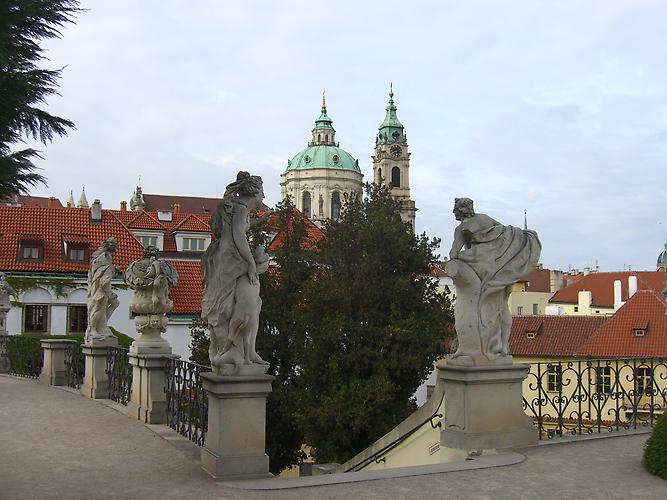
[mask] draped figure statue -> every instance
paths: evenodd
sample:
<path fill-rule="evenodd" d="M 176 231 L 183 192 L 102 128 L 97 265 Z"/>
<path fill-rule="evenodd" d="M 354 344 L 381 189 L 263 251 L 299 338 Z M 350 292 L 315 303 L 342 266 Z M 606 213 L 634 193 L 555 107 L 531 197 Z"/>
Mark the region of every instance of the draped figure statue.
<path fill-rule="evenodd" d="M 512 285 L 523 275 L 529 272 L 538 262 L 541 250 L 541 244 L 535 231 L 503 225 L 486 214 L 475 214 L 472 200 L 468 198 L 456 198 L 453 213 L 460 223 L 454 234 L 454 238 L 446 268 L 456 287 L 455 320 L 458 342 L 458 348 L 449 361 L 453 364 L 474 365 L 490 363 L 512 363 L 508 342 L 511 329 L 511 313 L 508 306 L 508 300 Z"/>
<path fill-rule="evenodd" d="M 261 245 L 252 252 L 246 234 L 252 224 L 259 220 L 251 221 L 250 213 L 260 207 L 264 197 L 262 179 L 258 176 L 253 176 L 246 172 L 239 172 L 236 180 L 227 186 L 222 200 L 210 222 L 215 238 L 205 252 L 202 261 L 202 269 L 204 280 L 204 293 L 202 301 L 202 318 L 207 322 L 210 333 L 210 343 L 209 356 L 214 374 L 221 374 L 223 365 L 234 365 L 236 373 L 241 365 L 259 364 L 268 365 L 256 352 L 255 345 L 262 302 L 259 295 L 260 288 L 258 274 L 266 271 L 270 259 Z M 268 212 L 261 220 L 269 216 Z"/>
<path fill-rule="evenodd" d="M 112 237 L 103 242 L 99 248 L 93 253 L 87 277 L 88 290 L 87 297 L 87 328 L 85 334 L 85 342 L 98 341 L 109 339 L 116 340 L 107 324 L 110 317 L 119 304 L 118 298 L 111 288 L 111 281 L 119 270 L 112 264 L 112 254 L 117 248 L 117 241 Z"/>

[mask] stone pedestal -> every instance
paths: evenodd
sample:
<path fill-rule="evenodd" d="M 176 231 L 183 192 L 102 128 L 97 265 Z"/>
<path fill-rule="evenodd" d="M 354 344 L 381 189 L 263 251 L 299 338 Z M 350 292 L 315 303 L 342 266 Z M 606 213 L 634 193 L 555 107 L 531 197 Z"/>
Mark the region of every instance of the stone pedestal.
<path fill-rule="evenodd" d="M 92 340 L 85 343 L 81 348 L 85 358 L 85 369 L 84 378 L 80 390 L 83 395 L 95 399 L 107 399 L 109 396 L 109 380 L 106 371 L 107 365 L 106 356 L 108 347 L 114 347 L 118 346 L 118 340 L 115 337 L 102 340 Z"/>
<path fill-rule="evenodd" d="M 165 389 L 166 385 L 165 368 L 167 357 L 171 355 L 171 348 L 160 354 L 140 354 L 129 352 L 129 363 L 132 368 L 132 385 L 131 398 L 127 406 L 127 414 L 131 417 L 150 424 L 161 424 L 166 423 L 166 396 Z"/>
<path fill-rule="evenodd" d="M 148 315 L 139 315 L 134 318 L 136 328 L 139 336 L 131 345 L 129 351 L 134 354 L 171 354 L 171 347 L 167 340 L 162 337 L 161 333 L 166 331 L 168 320 L 165 314 L 152 314 Z"/>
<path fill-rule="evenodd" d="M 202 383 L 208 399 L 208 429 L 201 455 L 201 467 L 216 479 L 229 480 L 269 477 L 269 459 L 265 452 L 266 406 L 266 398 L 271 391 L 271 383 L 274 377 L 263 374 L 264 366 L 259 373 L 249 374 L 244 370 L 235 375 L 216 375 L 208 372 L 201 375 Z"/>
<path fill-rule="evenodd" d="M 43 356 L 43 367 L 39 379 L 40 382 L 50 385 L 57 386 L 67 385 L 67 367 L 65 363 L 65 350 L 68 345 L 74 344 L 78 341 L 66 339 L 56 339 L 50 340 L 46 339 L 41 341 L 41 345 Z"/>
<path fill-rule="evenodd" d="M 439 376 L 444 380 L 445 394 L 445 424 L 440 437 L 441 445 L 448 447 L 470 451 L 513 448 L 537 445 L 538 436 L 531 419 L 524 412 L 522 406 L 522 382 L 529 372 L 529 365 L 498 365 L 464 366 L 447 364 L 439 367 Z"/>

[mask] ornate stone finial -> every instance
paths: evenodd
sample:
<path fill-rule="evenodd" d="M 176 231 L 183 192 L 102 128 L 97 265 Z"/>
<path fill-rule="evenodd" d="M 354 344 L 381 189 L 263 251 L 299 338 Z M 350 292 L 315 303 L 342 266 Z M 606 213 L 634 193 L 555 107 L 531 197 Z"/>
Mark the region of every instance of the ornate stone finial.
<path fill-rule="evenodd" d="M 168 323 L 166 315 L 173 309 L 173 303 L 169 298 L 169 289 L 176 285 L 178 281 L 178 273 L 172 265 L 163 260 L 159 260 L 159 250 L 153 246 L 147 246 L 144 251 L 143 258 L 129 264 L 123 275 L 124 282 L 134 290 L 134 296 L 129 308 L 131 318 L 135 319 L 135 325 L 141 336 L 131 345 L 131 350 L 138 353 L 147 352 L 171 352 L 171 348 L 166 340 L 161 337 L 160 333 L 165 332 Z"/>
<path fill-rule="evenodd" d="M 18 299 L 18 296 L 11 286 L 7 281 L 5 273 L 0 272 L 0 308 L 9 307 L 10 303 L 10 296 L 13 296 Z"/>
<path fill-rule="evenodd" d="M 326 108 L 325 89 L 323 89 L 322 98 L 322 109 L 321 107 L 322 113 L 326 113 Z"/>
<path fill-rule="evenodd" d="M 106 344 L 117 345 L 117 340 L 108 326 L 108 321 L 119 304 L 118 298 L 111 288 L 111 283 L 118 270 L 112 263 L 112 254 L 117 250 L 117 241 L 112 237 L 102 243 L 98 249 L 93 253 L 87 277 L 88 290 L 87 297 L 87 327 L 84 340 L 87 345 L 100 344 Z"/>
<path fill-rule="evenodd" d="M 210 345 L 209 356 L 214 374 L 222 375 L 242 375 L 256 373 L 265 373 L 268 364 L 256 353 L 255 346 L 261 308 L 260 289 L 258 275 L 266 271 L 269 264 L 269 258 L 262 245 L 252 250 L 247 239 L 238 240 L 234 235 L 247 233 L 252 223 L 248 215 L 260 206 L 264 197 L 262 178 L 240 171 L 235 181 L 227 186 L 222 202 L 211 219 L 211 228 L 217 237 L 206 250 L 202 259 L 202 268 L 204 279 L 204 291 L 201 317 L 207 322 L 210 332 Z"/>
<path fill-rule="evenodd" d="M 453 213 L 460 224 L 456 229 L 446 268 L 456 287 L 455 322 L 459 345 L 457 351 L 451 356 L 449 363 L 469 366 L 484 364 L 512 364 L 508 343 L 512 320 L 507 301 L 511 287 L 519 277 L 527 273 L 538 263 L 541 250 L 541 245 L 536 232 L 504 225 L 484 214 L 475 213 L 472 198 L 456 198 Z"/>
<path fill-rule="evenodd" d="M 393 82 L 390 82 L 390 90 L 389 95 L 390 99 L 393 99 L 394 94 L 393 91 Z"/>

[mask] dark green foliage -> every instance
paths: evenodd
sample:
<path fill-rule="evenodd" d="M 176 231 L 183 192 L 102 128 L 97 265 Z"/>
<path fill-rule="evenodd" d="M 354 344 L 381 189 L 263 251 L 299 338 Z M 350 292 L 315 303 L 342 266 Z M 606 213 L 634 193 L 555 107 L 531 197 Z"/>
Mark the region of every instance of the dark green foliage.
<path fill-rule="evenodd" d="M 427 376 L 439 352 L 440 342 L 450 332 L 453 318 L 449 302 L 436 292 L 435 283 L 428 277 L 439 240 L 430 240 L 424 235 L 416 237 L 400 219 L 397 203 L 384 188 L 367 185 L 365 199 L 352 199 L 347 205 L 340 219 L 329 223 L 317 257 L 319 267 L 317 278 L 310 283 L 304 306 L 308 333 L 300 362 L 303 373 L 300 378 L 302 401 L 299 422 L 318 462 L 343 462 L 367 447 L 414 411 L 416 405 L 410 397 Z"/>
<path fill-rule="evenodd" d="M 120 348 L 121 347 L 128 349 L 134 340 L 135 339 L 131 337 L 118 331 L 114 328 L 110 326 L 109 328 L 118 340 Z"/>
<path fill-rule="evenodd" d="M 206 366 L 210 366 L 209 353 L 209 337 L 207 327 L 205 321 L 198 317 L 193 320 L 189 326 L 191 337 L 190 347 L 191 351 L 190 361 Z"/>
<path fill-rule="evenodd" d="M 69 120 L 49 114 L 37 106 L 46 104 L 47 97 L 57 93 L 57 83 L 62 70 L 47 70 L 38 68 L 37 63 L 44 58 L 44 51 L 37 43 L 43 40 L 61 37 L 60 29 L 73 21 L 74 15 L 80 11 L 77 0 L 3 0 L 0 4 L 0 197 L 27 192 L 29 187 L 46 180 L 43 176 L 35 172 L 34 158 L 40 158 L 38 152 L 30 148 L 11 152 L 11 145 L 28 138 L 37 139 L 46 145 L 56 135 L 66 135 L 68 129 L 75 125 Z"/>
<path fill-rule="evenodd" d="M 663 414 L 656 423 L 651 435 L 645 445 L 643 461 L 646 468 L 650 473 L 667 480 L 667 414 Z"/>

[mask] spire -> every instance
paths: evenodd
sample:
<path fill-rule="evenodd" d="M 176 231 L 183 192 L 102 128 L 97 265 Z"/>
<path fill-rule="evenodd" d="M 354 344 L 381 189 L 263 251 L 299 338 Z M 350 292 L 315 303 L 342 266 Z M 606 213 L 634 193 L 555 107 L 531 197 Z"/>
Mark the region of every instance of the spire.
<path fill-rule="evenodd" d="M 528 210 L 524 209 L 524 230 L 526 230 L 528 229 L 527 222 L 527 211 Z"/>
<path fill-rule="evenodd" d="M 321 113 L 324 115 L 326 115 L 326 105 L 325 92 L 325 88 L 323 91 L 322 98 L 322 102 Z"/>
<path fill-rule="evenodd" d="M 89 206 L 85 193 L 85 186 L 82 190 L 77 206 L 77 208 L 89 208 Z"/>
<path fill-rule="evenodd" d="M 141 177 L 139 177 L 139 184 L 136 186 L 135 191 L 132 195 L 130 199 L 130 210 L 135 211 L 144 211 L 145 207 L 145 201 L 143 195 L 142 189 L 140 184 L 141 182 Z"/>
<path fill-rule="evenodd" d="M 386 110 L 386 115 L 384 120 L 380 126 L 378 136 L 377 138 L 378 142 L 398 142 L 405 141 L 406 139 L 403 126 L 399 120 L 396 113 L 397 109 L 393 99 L 394 95 L 393 88 L 393 82 L 390 83 L 389 101 Z"/>
<path fill-rule="evenodd" d="M 332 124 L 332 120 L 327 114 L 325 94 L 323 90 L 322 100 L 321 113 L 319 117 L 315 121 L 315 129 L 322 129 L 333 130 Z"/>
<path fill-rule="evenodd" d="M 75 204 L 73 196 L 73 190 L 70 191 L 70 196 L 67 202 L 66 206 L 69 207 L 75 207 Z"/>
<path fill-rule="evenodd" d="M 327 114 L 325 91 L 323 91 L 322 97 L 321 114 L 315 121 L 315 125 L 311 132 L 312 132 L 312 138 L 308 145 L 313 146 L 325 145 L 328 146 L 335 146 L 335 131 L 332 125 L 332 119 Z"/>

